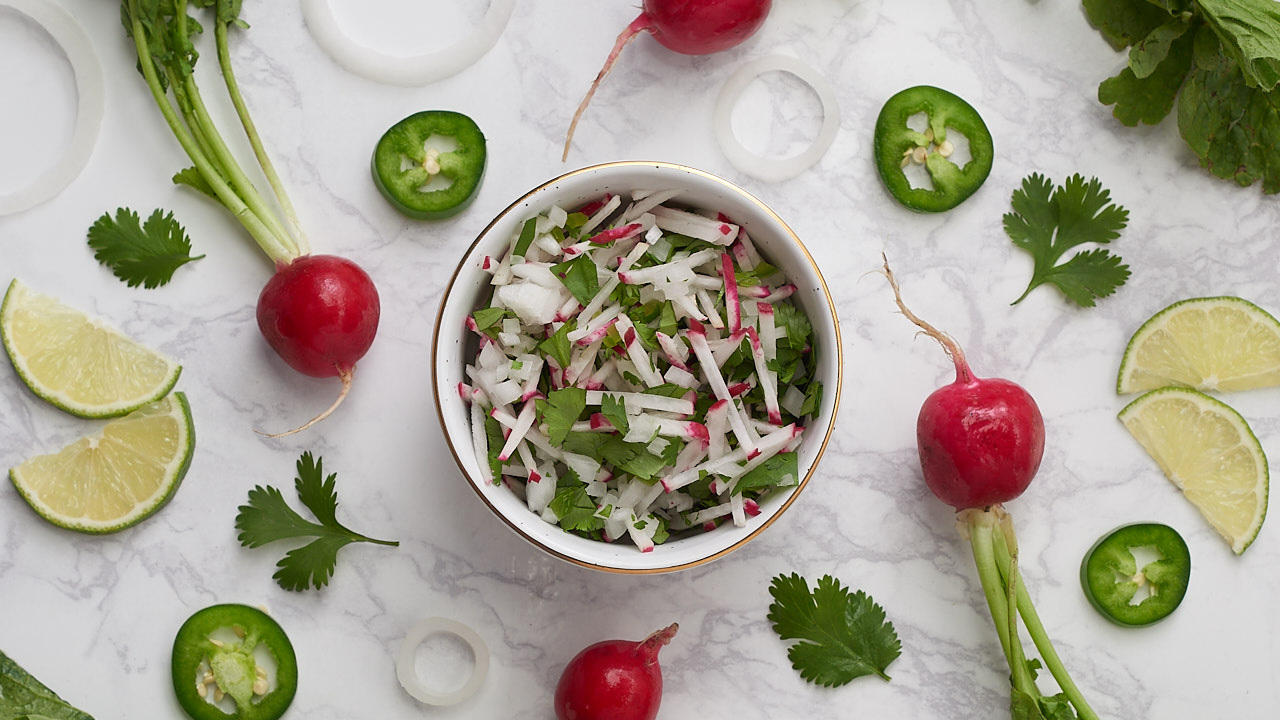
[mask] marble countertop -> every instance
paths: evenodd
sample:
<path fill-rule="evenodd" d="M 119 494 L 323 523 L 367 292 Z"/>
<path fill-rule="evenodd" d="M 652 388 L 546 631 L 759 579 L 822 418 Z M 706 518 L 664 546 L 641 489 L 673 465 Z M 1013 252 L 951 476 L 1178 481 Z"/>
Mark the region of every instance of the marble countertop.
<path fill-rule="evenodd" d="M 1269 525 L 1246 555 L 1236 558 L 1116 420 L 1115 372 L 1128 337 L 1148 315 L 1183 297 L 1231 293 L 1280 312 L 1274 233 L 1280 219 L 1276 199 L 1202 172 L 1173 124 L 1124 129 L 1096 99 L 1097 84 L 1123 66 L 1073 2 L 780 0 L 758 36 L 734 50 L 703 58 L 675 55 L 643 36 L 629 46 L 583 118 L 568 164 L 559 159 L 566 124 L 621 29 L 636 15 L 635 2 L 519 3 L 499 43 L 472 68 L 421 89 L 383 86 L 342 71 L 310 38 L 297 2 L 245 3 L 251 31 L 236 34 L 232 50 L 245 95 L 317 250 L 350 256 L 371 272 L 383 297 L 382 327 L 344 406 L 322 425 L 288 439 L 266 439 L 253 431 L 295 426 L 330 403 L 337 384 L 294 374 L 268 350 L 255 327 L 253 302 L 272 269 L 226 212 L 168 181 L 186 162 L 139 78 L 113 2 L 57 0 L 87 29 L 106 74 L 106 113 L 101 138 L 78 181 L 44 206 L 0 219 L 0 273 L 100 316 L 181 361 L 199 439 L 191 469 L 174 500 L 152 519 L 119 534 L 91 538 L 50 526 L 30 511 L 9 483 L 0 486 L 0 647 L 67 699 L 100 719 L 180 717 L 168 671 L 173 634 L 192 611 L 222 601 L 266 605 L 298 649 L 301 679 L 291 718 L 552 718 L 551 694 L 564 663 L 585 645 L 610 637 L 637 639 L 675 620 L 682 629 L 662 656 L 666 687 L 661 718 L 783 718 L 855 713 L 898 720 L 1005 717 L 1008 675 L 969 554 L 950 512 L 923 488 L 913 436 L 920 401 L 951 376 L 945 357 L 895 312 L 888 286 L 874 271 L 887 251 L 915 311 L 960 339 L 977 373 L 1014 379 L 1034 394 L 1045 416 L 1048 445 L 1037 481 L 1008 508 L 1018 522 L 1024 578 L 1067 666 L 1102 718 L 1262 717 L 1280 704 L 1280 539 Z M 817 474 L 792 508 L 751 544 L 714 563 L 676 574 L 636 577 L 596 573 L 549 557 L 516 536 L 477 499 L 449 458 L 434 409 L 428 363 L 435 314 L 451 270 L 486 221 L 522 192 L 570 168 L 622 158 L 679 162 L 725 176 L 766 201 L 795 229 L 823 270 L 837 304 L 845 349 L 844 396 L 835 433 Z M 1130 225 L 1112 247 L 1134 271 L 1118 294 L 1084 310 L 1044 287 L 1012 307 L 1030 275 L 1031 257 L 1011 244 L 1000 226 L 1012 192 L 1028 174 L 1096 176 L 1130 212 Z M 745 61 L 775 52 L 804 60 L 836 86 L 841 130 L 820 164 L 793 180 L 766 184 L 736 170 L 719 151 L 710 122 L 718 88 Z M 994 136 L 998 156 L 984 188 L 959 208 L 938 216 L 908 213 L 884 192 L 871 163 L 871 130 L 881 104 L 896 91 L 915 84 L 941 85 L 978 107 Z M 904 643 L 888 682 L 866 677 L 834 690 L 801 681 L 766 619 L 771 577 L 832 574 L 882 603 Z M 342 518 L 375 536 L 399 539 L 400 547 L 348 546 L 323 592 L 285 593 L 270 577 L 285 548 L 242 549 L 235 540 L 235 511 L 256 483 L 289 487 L 298 454 L 311 450 L 338 476 Z M 369 152 L 390 123 L 421 109 L 455 109 L 473 117 L 489 137 L 489 173 L 472 207 L 445 223 L 409 222 L 384 203 L 369 178 Z M 70 136 L 75 98 L 71 69 L 47 35 L 0 7 L 0 190 L 14 189 L 46 166 Z M 1108 529 L 1138 519 L 1169 523 L 1183 532 L 1195 560 L 1190 590 L 1177 614 L 1150 629 L 1124 630 L 1107 623 L 1088 605 L 1077 580 L 1081 556 Z M 490 676 L 475 698 L 452 709 L 424 709 L 397 685 L 393 658 L 410 626 L 435 614 L 473 625 L 493 651 Z M 205 257 L 160 290 L 129 289 L 94 261 L 84 235 L 97 216 L 122 207 L 173 210 Z M 355 39 L 401 53 L 443 47 L 480 20 L 487 3 L 329 0 Z M 749 86 L 733 116 L 744 144 L 772 155 L 800 152 L 821 126 L 819 98 L 791 76 L 774 72 Z M 95 427 L 38 401 L 5 363 L 0 369 L 0 468 L 59 448 Z M 1230 396 L 1269 452 L 1280 448 L 1280 389 Z M 460 684 L 471 662 L 463 647 L 437 638 L 419 655 L 419 670 L 441 689 Z M 201 68 L 216 115 L 229 119 L 209 45 Z"/>

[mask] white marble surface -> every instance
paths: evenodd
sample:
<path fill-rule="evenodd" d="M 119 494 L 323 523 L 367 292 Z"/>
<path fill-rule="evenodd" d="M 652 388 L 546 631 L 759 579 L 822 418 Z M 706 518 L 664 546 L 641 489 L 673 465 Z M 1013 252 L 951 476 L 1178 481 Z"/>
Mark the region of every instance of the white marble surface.
<path fill-rule="evenodd" d="M 179 717 L 167 666 L 174 631 L 191 612 L 218 601 L 265 603 L 290 633 L 301 661 L 301 686 L 290 718 L 551 718 L 551 694 L 563 664 L 584 645 L 608 637 L 638 638 L 676 619 L 681 633 L 664 652 L 664 718 L 778 718 L 841 714 L 907 719 L 1005 717 L 1007 674 L 968 553 L 948 510 L 925 492 L 914 452 L 914 416 L 925 394 L 951 379 L 944 356 L 894 312 L 888 287 L 873 271 L 883 249 L 891 256 L 913 308 L 960 339 L 978 373 L 1013 378 L 1034 393 L 1045 415 L 1049 444 L 1037 482 L 1009 507 L 1019 523 L 1024 575 L 1063 657 L 1103 718 L 1267 717 L 1280 702 L 1280 539 L 1269 525 L 1244 557 L 1234 557 L 1114 419 L 1124 402 L 1111 388 L 1124 343 L 1143 318 L 1178 298 L 1233 293 L 1280 311 L 1273 233 L 1280 220 L 1277 200 L 1202 173 L 1173 125 L 1126 130 L 1095 100 L 1096 85 L 1122 65 L 1070 1 L 780 0 L 760 34 L 742 47 L 712 57 L 680 57 L 642 37 L 629 47 L 585 116 L 567 167 L 558 157 L 569 116 L 634 7 L 634 2 L 520 2 L 498 46 L 464 74 L 418 90 L 380 86 L 343 72 L 309 38 L 296 2 L 246 2 L 251 31 L 235 38 L 234 54 L 246 95 L 317 250 L 351 256 L 372 273 L 383 295 L 383 325 L 344 408 L 318 428 L 284 440 L 263 439 L 252 430 L 291 427 L 330 402 L 337 384 L 296 376 L 268 351 L 254 326 L 252 305 L 271 268 L 224 211 L 167 181 L 185 162 L 138 77 L 112 1 L 59 0 L 86 26 L 107 73 L 107 119 L 85 173 L 55 201 L 0 221 L 0 272 L 102 316 L 181 360 L 200 439 L 190 474 L 171 504 L 143 525 L 110 537 L 86 537 L 51 527 L 32 514 L 7 482 L 0 487 L 0 647 L 74 703 L 100 718 Z M 753 544 L 709 566 L 656 578 L 602 575 L 549 558 L 515 536 L 476 499 L 448 457 L 433 408 L 427 363 L 435 313 L 451 267 L 486 221 L 519 193 L 566 168 L 615 159 L 667 159 L 725 175 L 771 204 L 798 232 L 822 267 L 838 304 L 845 347 L 845 392 L 836 433 L 818 474 L 794 507 Z M 835 84 L 844 116 L 836 143 L 817 167 L 792 181 L 768 185 L 739 174 L 717 150 L 710 123 L 717 88 L 742 62 L 774 51 L 809 61 Z M 1031 266 L 1000 229 L 1012 189 L 1033 170 L 1060 181 L 1074 172 L 1099 177 L 1131 214 L 1130 227 L 1113 246 L 1134 272 L 1118 294 L 1085 311 L 1043 288 L 1014 308 Z M 870 131 L 881 103 L 896 90 L 926 82 L 961 94 L 982 112 L 997 142 L 996 164 L 984 188 L 960 208 L 937 217 L 907 213 L 885 194 L 870 163 Z M 793 570 L 813 579 L 830 572 L 882 603 L 904 642 L 889 683 L 867 678 L 833 691 L 802 683 L 766 620 L 769 578 Z M 240 549 L 233 519 L 253 484 L 288 486 L 301 451 L 315 451 L 338 476 L 342 516 L 354 527 L 402 541 L 399 549 L 349 546 L 325 591 L 287 594 L 269 577 L 284 548 Z M 406 222 L 381 200 L 368 177 L 368 154 L 381 131 L 406 114 L 434 107 L 469 113 L 490 137 L 489 174 L 473 207 L 448 223 Z M 1171 523 L 1186 536 L 1196 564 L 1187 599 L 1171 620 L 1146 630 L 1120 630 L 1096 615 L 1079 590 L 1077 564 L 1093 540 L 1116 525 L 1140 519 Z M 48 39 L 0 7 L 0 187 L 8 189 L 53 161 L 49 153 L 70 135 L 71 73 Z M 397 686 L 392 658 L 410 625 L 433 614 L 475 625 L 494 653 L 491 676 L 476 698 L 452 710 L 425 710 Z M 128 289 L 93 261 L 84 232 L 99 214 L 124 206 L 173 209 L 206 257 L 162 290 Z M 397 51 L 441 47 L 480 18 L 486 3 L 330 0 L 355 37 Z M 797 152 L 820 125 L 817 97 L 781 74 L 752 85 L 734 116 L 745 143 L 771 152 Z M 0 467 L 58 448 L 93 427 L 37 401 L 6 365 L 0 369 Z M 1280 448 L 1280 389 L 1231 396 L 1270 452 Z M 419 661 L 443 688 L 461 682 L 465 652 L 440 640 Z"/>

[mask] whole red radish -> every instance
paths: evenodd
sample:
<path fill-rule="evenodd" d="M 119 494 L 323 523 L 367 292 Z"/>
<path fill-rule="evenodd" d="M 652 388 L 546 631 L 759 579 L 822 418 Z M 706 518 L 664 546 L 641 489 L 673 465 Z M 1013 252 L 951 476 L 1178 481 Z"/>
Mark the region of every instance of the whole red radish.
<path fill-rule="evenodd" d="M 902 313 L 927 335 L 937 341 L 954 363 L 957 378 L 952 384 L 935 390 L 923 403 L 917 422 L 917 442 L 923 476 L 932 493 L 945 503 L 960 510 L 993 506 L 1016 498 L 1024 492 L 1038 471 L 1044 450 L 1045 432 L 1041 412 L 1031 395 L 1017 383 L 999 378 L 978 378 L 968 367 L 963 350 L 955 340 L 918 317 L 903 303 L 898 285 L 886 261 L 884 271 L 895 293 L 895 299 Z"/>
<path fill-rule="evenodd" d="M 655 720 L 659 709 L 663 683 L 658 658 L 659 650 L 674 637 L 679 625 L 674 623 L 641 641 L 609 640 L 594 644 L 583 650 L 568 663 L 558 683 L 554 697 L 554 708 L 558 720 Z"/>
<path fill-rule="evenodd" d="M 618 37 L 610 54 L 575 113 L 567 133 L 562 159 L 566 159 L 577 124 L 599 85 L 610 72 L 623 49 L 642 32 L 649 32 L 662 46 L 679 53 L 689 55 L 711 54 L 733 48 L 753 35 L 763 23 L 771 8 L 772 0 L 644 0 L 641 13 Z"/>
<path fill-rule="evenodd" d="M 379 296 L 369 275 L 352 261 L 333 255 L 303 255 L 279 267 L 262 290 L 257 305 L 257 321 L 264 338 L 286 363 L 299 372 L 314 377 L 338 377 L 342 383 L 340 395 L 332 406 L 301 429 L 321 420 L 335 409 L 349 391 L 356 362 L 366 354 L 376 334 L 380 313 Z"/>

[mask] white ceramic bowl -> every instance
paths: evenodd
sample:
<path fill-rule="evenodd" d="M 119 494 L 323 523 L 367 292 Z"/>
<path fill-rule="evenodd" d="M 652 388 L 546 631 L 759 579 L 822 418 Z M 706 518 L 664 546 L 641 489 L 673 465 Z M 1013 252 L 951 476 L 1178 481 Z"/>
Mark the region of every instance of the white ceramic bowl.
<path fill-rule="evenodd" d="M 434 333 L 433 356 L 435 400 L 448 445 L 461 470 L 479 497 L 517 534 L 552 555 L 584 567 L 620 573 L 655 573 L 689 568 L 723 556 L 751 540 L 781 515 L 810 481 L 832 431 L 840 396 L 842 353 L 835 309 L 820 271 L 794 232 L 766 205 L 736 185 L 700 170 L 662 162 L 614 162 L 573 171 L 540 185 L 507 207 L 483 230 L 461 260 L 445 292 Z M 458 383 L 466 381 L 465 368 L 477 353 L 474 335 L 464 327 L 467 315 L 486 305 L 492 291 L 491 276 L 480 268 L 485 256 L 499 257 L 527 218 L 547 211 L 553 204 L 569 210 L 611 192 L 629 196 L 634 189 L 681 189 L 683 193 L 672 203 L 709 211 L 722 211 L 747 230 L 760 252 L 799 288 L 792 299 L 800 304 L 815 328 L 817 375 L 824 387 L 821 407 L 799 446 L 800 483 L 761 501 L 761 515 L 750 518 L 744 528 L 727 523 L 710 532 L 671 539 L 644 554 L 629 542 L 607 543 L 576 536 L 540 519 L 509 488 L 482 481 L 479 460 L 472 449 L 469 410 L 457 391 Z"/>

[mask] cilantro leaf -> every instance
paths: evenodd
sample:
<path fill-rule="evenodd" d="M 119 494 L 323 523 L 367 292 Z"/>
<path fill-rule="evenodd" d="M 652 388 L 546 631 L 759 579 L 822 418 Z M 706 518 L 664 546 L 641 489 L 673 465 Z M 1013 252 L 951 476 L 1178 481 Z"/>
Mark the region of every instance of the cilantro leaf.
<path fill-rule="evenodd" d="M 193 166 L 184 169 L 175 174 L 172 178 L 172 182 L 176 185 L 185 185 L 199 192 L 216 201 L 220 202 L 215 192 L 204 177 L 197 168 Z"/>
<path fill-rule="evenodd" d="M 572 260 L 552 266 L 552 272 L 564 285 L 577 300 L 584 305 L 589 304 L 599 290 L 599 281 L 596 264 L 585 253 Z"/>
<path fill-rule="evenodd" d="M 901 654 L 901 643 L 891 623 L 887 622 L 884 610 L 862 591 L 851 593 L 830 575 L 820 578 L 811 592 L 805 579 L 795 573 L 774 577 L 769 589 L 775 601 L 770 605 L 768 618 L 782 640 L 802 640 L 789 648 L 788 657 L 803 679 L 827 687 L 843 685 L 858 677 L 875 674 L 887 681 L 886 668 Z"/>
<path fill-rule="evenodd" d="M 527 219 L 522 227 L 521 232 L 513 249 L 512 255 L 522 257 L 526 254 L 535 237 L 536 227 L 536 217 Z"/>
<path fill-rule="evenodd" d="M 617 395 L 605 394 L 602 399 L 601 412 L 621 435 L 628 434 L 630 427 L 624 403 Z"/>
<path fill-rule="evenodd" d="M 327 584 L 335 569 L 338 550 L 353 542 L 365 542 L 398 547 L 398 542 L 373 539 L 350 530 L 337 521 L 336 473 L 324 477 L 322 461 L 305 452 L 298 461 L 295 488 L 300 500 L 320 523 L 309 521 L 289 506 L 280 490 L 274 487 L 257 486 L 249 492 L 247 504 L 239 507 L 235 525 L 239 532 L 238 539 L 243 547 L 256 548 L 279 540 L 310 537 L 314 539 L 309 543 L 289 551 L 277 564 L 277 570 L 273 577 L 282 588 L 292 591 L 301 591 L 311 587 L 319 589 Z"/>
<path fill-rule="evenodd" d="M 571 363 L 572 344 L 568 339 L 568 334 L 572 329 L 573 321 L 565 323 L 552 335 L 539 343 L 538 349 L 555 360 L 560 369 L 567 369 Z"/>
<path fill-rule="evenodd" d="M 733 495 L 775 486 L 788 486 L 798 484 L 799 476 L 798 454 L 794 452 L 783 452 L 775 455 L 765 462 L 742 476 L 734 487 Z"/>
<path fill-rule="evenodd" d="M 1170 39 L 1167 45 L 1159 46 L 1162 52 L 1149 51 L 1140 52 L 1136 64 L 1134 60 L 1116 76 L 1103 81 L 1098 90 L 1098 100 L 1105 105 L 1114 105 L 1113 114 L 1122 124 L 1132 127 L 1142 123 L 1154 125 L 1162 121 L 1171 111 L 1192 65 L 1192 49 L 1194 33 L 1185 31 L 1187 26 L 1182 24 L 1183 33 Z"/>
<path fill-rule="evenodd" d="M 583 388 L 570 387 L 548 392 L 546 399 L 537 399 L 537 410 L 542 422 L 547 425 L 547 434 L 553 445 L 562 445 L 569 434 L 573 424 L 577 422 L 586 405 L 586 392 Z"/>
<path fill-rule="evenodd" d="M 141 285 L 149 289 L 168 283 L 177 269 L 187 263 L 205 256 L 190 257 L 191 243 L 182 226 L 174 219 L 173 214 L 156 209 L 143 224 L 137 213 L 127 208 L 119 208 L 114 219 L 107 212 L 95 222 L 88 231 L 88 244 L 94 251 L 95 259 L 132 287 Z"/>
<path fill-rule="evenodd" d="M 486 440 L 488 451 L 488 461 L 493 479 L 492 483 L 496 485 L 501 484 L 504 464 L 499 458 L 506 441 L 501 424 L 489 414 L 485 419 Z"/>
<path fill-rule="evenodd" d="M 1087 19 L 1093 27 L 1099 31 L 1112 47 L 1118 50 L 1133 45 L 1144 38 L 1160 25 L 1168 21 L 1172 13 L 1146 0 L 1084 0 L 1083 5 Z"/>
<path fill-rule="evenodd" d="M 788 302 L 774 304 L 775 318 L 775 324 L 786 329 L 787 337 L 779 343 L 784 343 L 796 350 L 802 350 L 806 347 L 809 338 L 812 334 L 812 324 L 806 315 L 796 306 Z"/>
<path fill-rule="evenodd" d="M 490 337 L 496 339 L 497 335 L 501 330 L 501 322 L 507 317 L 509 312 L 507 309 L 498 307 L 490 307 L 478 310 L 472 313 L 472 318 L 476 324 L 478 331 L 484 333 Z"/>
<path fill-rule="evenodd" d="M 589 532 L 602 529 L 604 525 L 604 520 L 596 516 L 596 507 L 593 500 L 586 494 L 585 485 L 580 484 L 575 487 L 559 488 L 548 506 L 556 515 L 562 528 L 569 531 Z"/>
<path fill-rule="evenodd" d="M 1052 182 L 1040 174 L 1031 174 L 1012 195 L 1013 212 L 1004 216 L 1004 228 L 1014 244 L 1032 254 L 1034 263 L 1032 278 L 1026 290 L 1013 304 L 1020 302 L 1035 288 L 1046 283 L 1055 285 L 1071 300 L 1084 307 L 1093 307 L 1095 299 L 1110 295 L 1127 280 L 1130 271 L 1118 258 L 1102 248 L 1080 253 L 1059 266 L 1059 261 L 1067 251 L 1086 243 L 1107 244 L 1127 225 L 1128 211 L 1110 202 L 1109 193 L 1096 178 L 1086 182 L 1081 175 L 1074 175 L 1055 189 Z"/>

